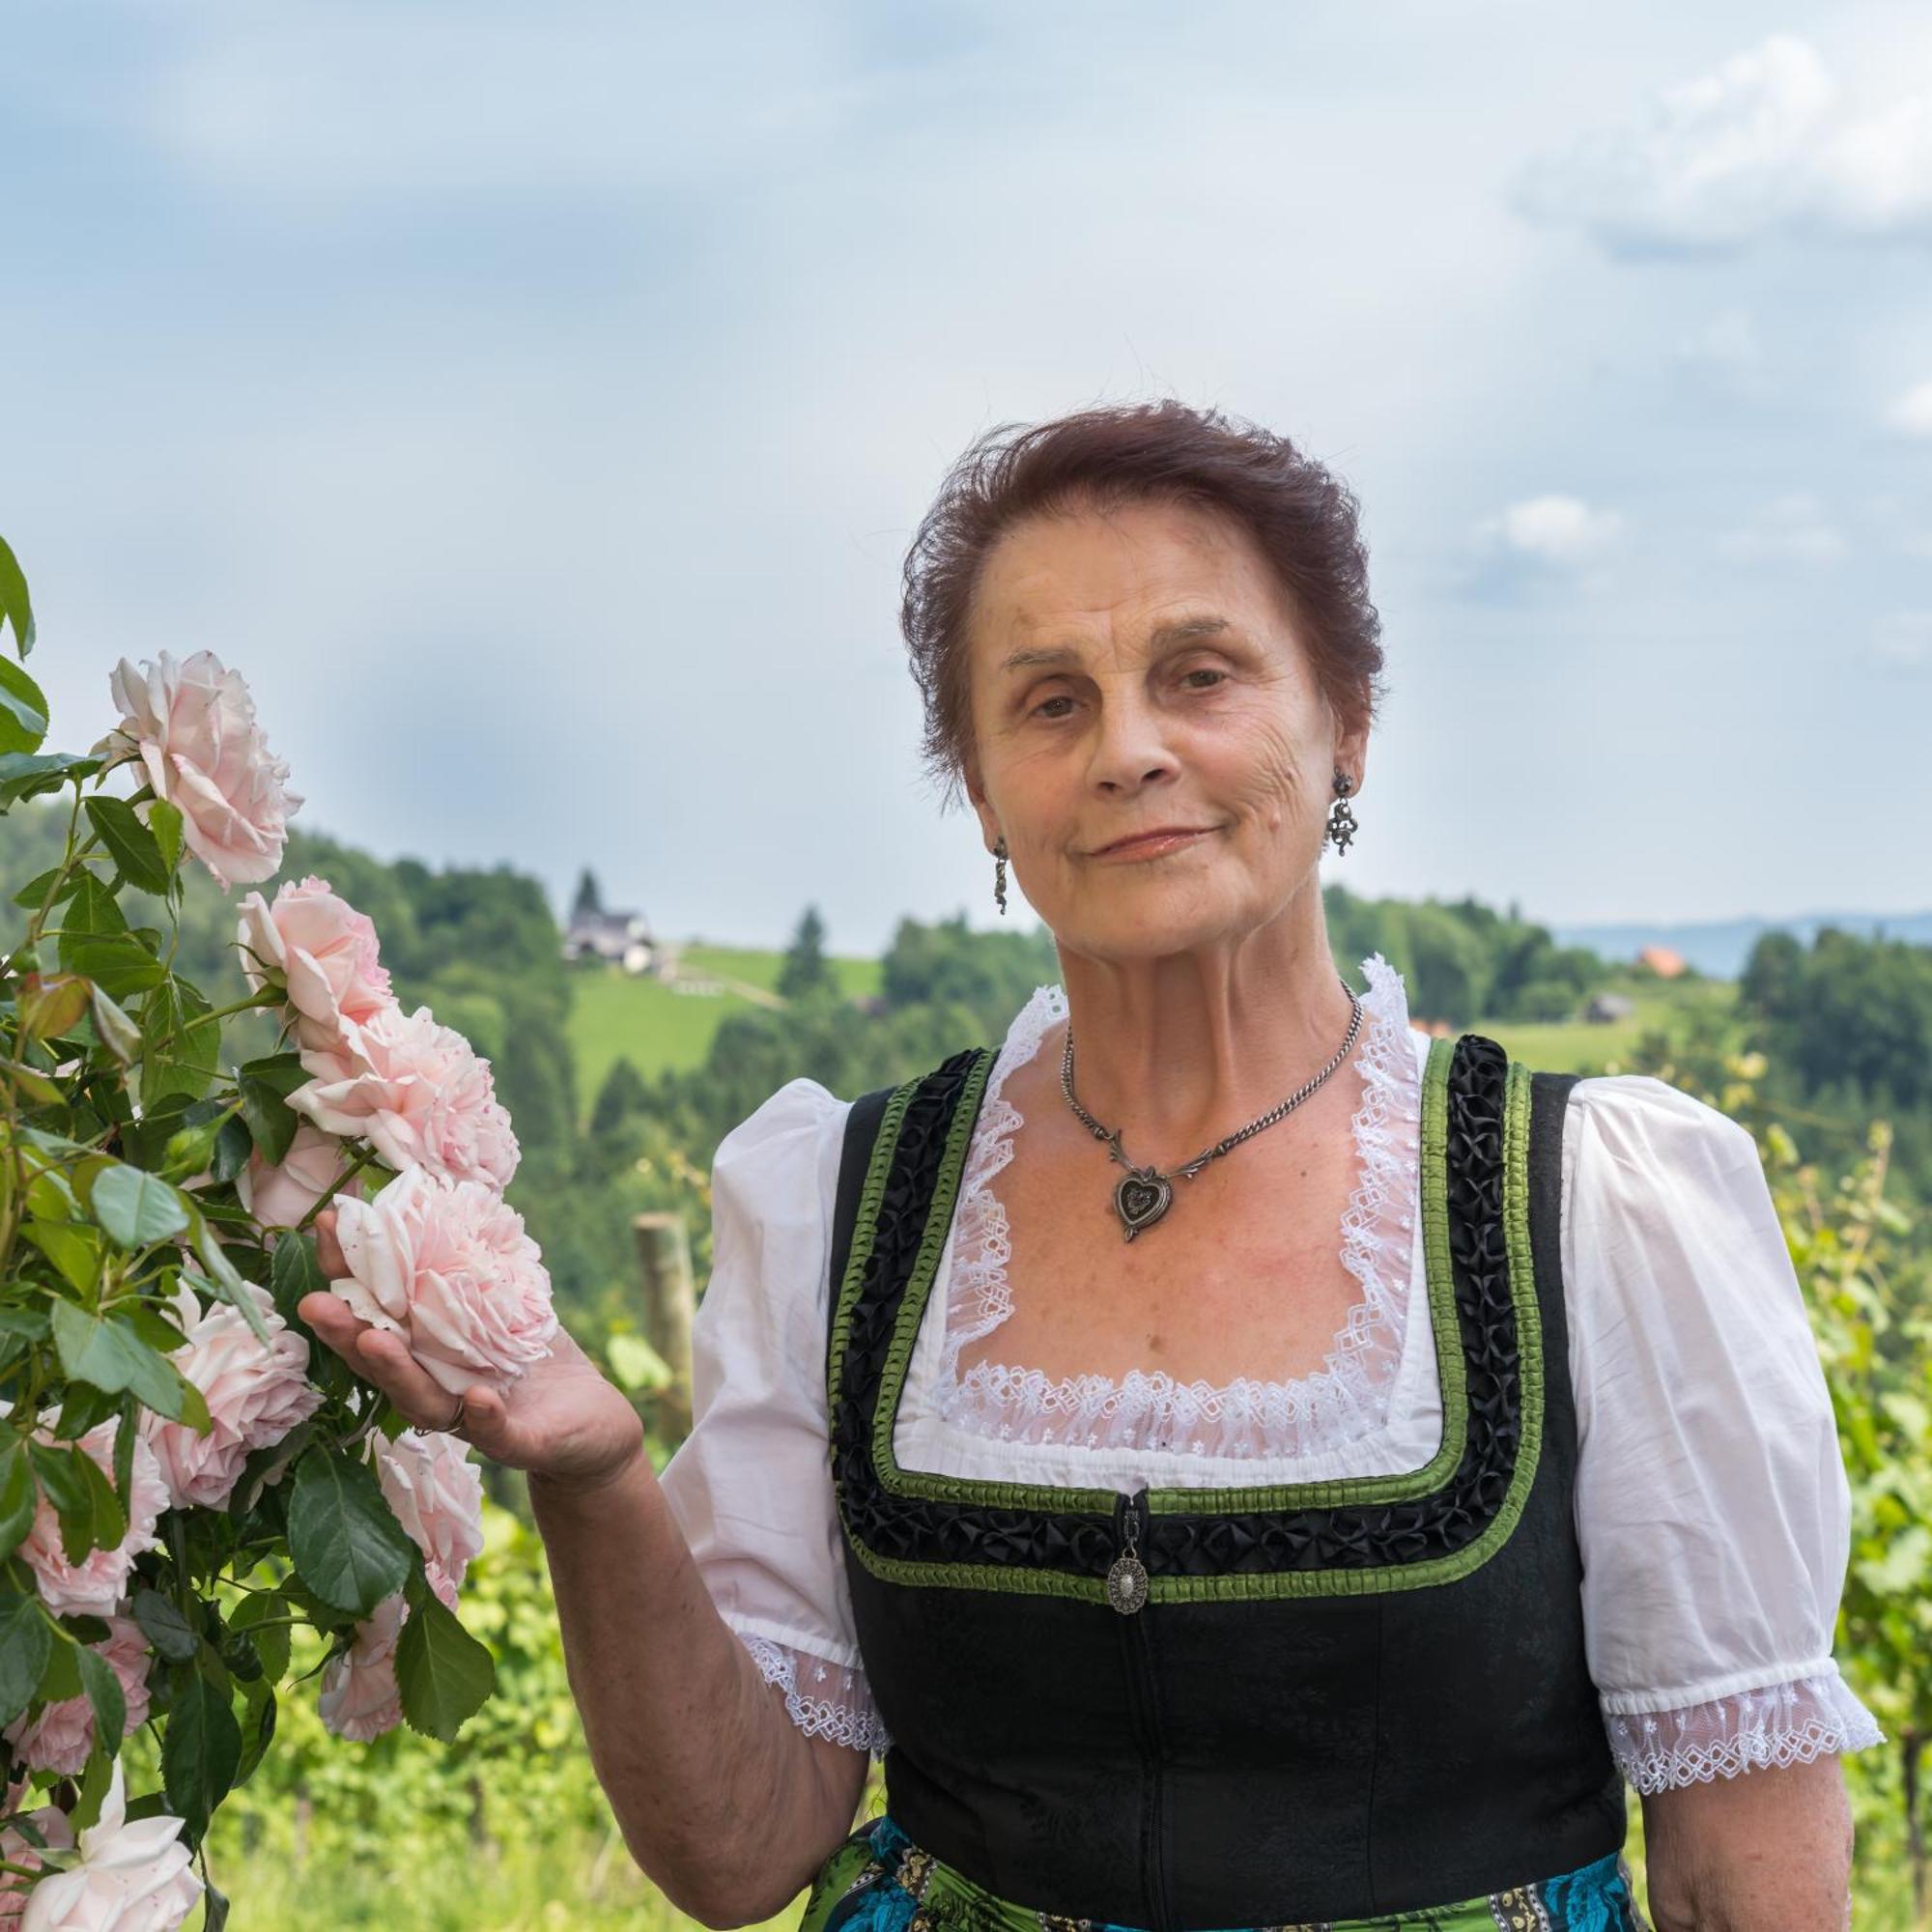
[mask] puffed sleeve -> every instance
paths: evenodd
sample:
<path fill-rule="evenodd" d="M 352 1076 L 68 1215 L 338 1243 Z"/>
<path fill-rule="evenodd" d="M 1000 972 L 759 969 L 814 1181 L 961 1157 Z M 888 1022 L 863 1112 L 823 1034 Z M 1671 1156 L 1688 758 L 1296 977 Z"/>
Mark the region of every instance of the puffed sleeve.
<path fill-rule="evenodd" d="M 1615 1758 L 1628 1781 L 1644 1793 L 1885 1742 L 1876 1721 L 1838 1673 L 1832 1644 L 1850 1549 L 1850 1492 L 1833 1410 L 1800 1286 L 1752 1135 L 1721 1111 L 1651 1075 L 1586 1077 L 1573 1088 L 1564 1127 L 1561 1246 L 1579 1439 L 1575 1507 L 1582 1557 L 1586 1652 Z"/>
<path fill-rule="evenodd" d="M 803 1731 L 881 1754 L 889 1744 L 864 1677 L 850 1606 L 832 1484 L 824 1378 L 830 1232 L 841 1140 L 849 1103 L 803 1076 L 782 1086 L 720 1142 L 712 1172 L 713 1268 L 692 1327 L 693 1427 L 658 1478 L 715 1604 Z"/>

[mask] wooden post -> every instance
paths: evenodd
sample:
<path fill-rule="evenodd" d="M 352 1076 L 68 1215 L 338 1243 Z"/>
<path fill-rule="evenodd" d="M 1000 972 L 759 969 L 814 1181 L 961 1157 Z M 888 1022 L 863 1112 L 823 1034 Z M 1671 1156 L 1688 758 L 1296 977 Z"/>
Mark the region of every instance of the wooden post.
<path fill-rule="evenodd" d="M 673 1372 L 674 1383 L 654 1398 L 668 1431 L 680 1436 L 689 1432 L 691 1420 L 691 1338 L 696 1294 L 684 1216 L 668 1210 L 641 1212 L 632 1217 L 642 1275 L 645 1337 Z"/>

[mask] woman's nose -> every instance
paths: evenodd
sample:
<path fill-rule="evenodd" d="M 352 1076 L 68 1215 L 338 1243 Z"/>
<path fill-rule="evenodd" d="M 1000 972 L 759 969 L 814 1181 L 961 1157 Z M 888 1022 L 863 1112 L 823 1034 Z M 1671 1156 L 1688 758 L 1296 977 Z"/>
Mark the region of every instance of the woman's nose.
<path fill-rule="evenodd" d="M 1148 705 L 1130 700 L 1107 705 L 1103 709 L 1095 738 L 1091 770 L 1094 781 L 1104 787 L 1132 790 L 1177 771 L 1177 760 L 1167 744 L 1158 715 Z"/>

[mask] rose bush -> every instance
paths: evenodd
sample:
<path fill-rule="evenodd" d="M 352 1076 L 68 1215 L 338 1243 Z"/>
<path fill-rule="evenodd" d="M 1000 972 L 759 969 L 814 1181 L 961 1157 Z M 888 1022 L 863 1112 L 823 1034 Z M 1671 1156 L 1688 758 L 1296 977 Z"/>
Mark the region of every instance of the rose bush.
<path fill-rule="evenodd" d="M 128 918 L 120 895 L 135 887 L 179 920 L 185 862 L 203 864 L 223 891 L 274 878 L 300 798 L 269 747 L 244 680 L 208 651 L 115 667 L 108 684 L 120 720 L 83 755 L 44 752 L 48 706 L 24 666 L 36 640 L 27 588 L 12 551 L 0 541 L 0 813 L 45 793 L 71 792 L 61 861 L 11 895 L 28 916 L 25 940 L 0 962 L 0 1731 L 8 1755 L 0 1823 L 0 1925 L 169 1932 L 202 1900 L 208 1932 L 224 1924 L 228 1903 L 209 1878 L 204 1842 L 213 1813 L 263 1760 L 284 1696 L 312 1697 L 324 1726 L 364 1740 L 400 1723 L 447 1742 L 491 1694 L 495 1665 L 456 1615 L 465 1570 L 481 1547 L 481 1477 L 460 1437 L 418 1430 L 300 1320 L 302 1298 L 325 1291 L 400 1336 L 442 1388 L 501 1390 L 545 1357 L 556 1326 L 540 1252 L 502 1197 L 520 1153 L 487 1062 L 423 1006 L 405 1013 L 391 987 L 372 923 L 313 875 L 243 898 L 234 933 L 245 998 L 219 1009 L 176 971 L 164 931 Z M 221 1020 L 259 1008 L 281 1023 L 277 1051 L 224 1065 Z M 120 1747 L 137 1729 L 157 1740 L 161 1791 L 128 1802 Z M 311 1226 L 326 1207 L 338 1213 L 347 1276 L 324 1277 Z M 327 1644 L 322 1670 L 284 1685 L 297 1629 Z M 105 786 L 125 767 L 135 782 L 125 797 Z"/>

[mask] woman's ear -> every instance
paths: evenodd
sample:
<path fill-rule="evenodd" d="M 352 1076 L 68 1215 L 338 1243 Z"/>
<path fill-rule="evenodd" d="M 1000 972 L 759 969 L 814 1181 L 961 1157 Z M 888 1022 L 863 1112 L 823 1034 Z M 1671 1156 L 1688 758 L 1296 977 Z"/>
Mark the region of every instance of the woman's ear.
<path fill-rule="evenodd" d="M 982 790 L 977 771 L 968 765 L 962 775 L 966 795 L 980 822 L 986 848 L 989 854 L 993 852 L 1002 835 L 1001 826 Z"/>

